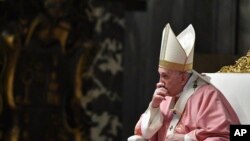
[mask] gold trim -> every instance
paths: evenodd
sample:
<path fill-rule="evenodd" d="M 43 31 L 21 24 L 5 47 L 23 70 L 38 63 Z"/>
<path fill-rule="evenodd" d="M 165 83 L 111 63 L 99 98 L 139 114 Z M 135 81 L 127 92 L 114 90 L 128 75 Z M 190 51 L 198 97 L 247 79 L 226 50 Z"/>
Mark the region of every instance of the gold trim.
<path fill-rule="evenodd" d="M 249 52 L 245 55 L 247 56 L 244 56 L 240 57 L 237 61 L 236 60 L 234 65 L 223 66 L 218 72 L 229 73 L 250 73 L 250 51 L 247 51 Z"/>
<path fill-rule="evenodd" d="M 6 88 L 7 102 L 10 108 L 15 109 L 16 107 L 16 105 L 14 97 L 14 83 L 16 67 L 17 61 L 19 54 L 19 50 L 15 50 L 17 51 L 13 51 L 10 56 L 13 56 L 8 62 L 7 70 L 6 75 L 5 81 L 6 85 Z"/>
<path fill-rule="evenodd" d="M 26 37 L 25 41 L 25 45 L 26 47 L 29 43 L 33 34 L 35 29 L 40 22 L 41 21 L 41 17 L 38 17 L 33 20 L 35 21 L 32 21 L 31 26 L 28 31 L 27 37 Z"/>
<path fill-rule="evenodd" d="M 192 70 L 193 65 L 192 63 L 188 64 L 181 64 L 170 62 L 164 60 L 160 60 L 159 63 L 159 67 L 165 68 L 166 69 L 170 69 L 180 71 L 187 71 Z"/>
<path fill-rule="evenodd" d="M 82 54 L 79 59 L 79 61 L 76 67 L 75 80 L 75 98 L 80 101 L 82 97 L 83 93 L 82 95 L 82 87 L 83 85 L 82 82 L 83 84 L 82 79 L 82 71 L 84 70 L 82 70 L 85 65 L 85 62 L 84 57 Z"/>

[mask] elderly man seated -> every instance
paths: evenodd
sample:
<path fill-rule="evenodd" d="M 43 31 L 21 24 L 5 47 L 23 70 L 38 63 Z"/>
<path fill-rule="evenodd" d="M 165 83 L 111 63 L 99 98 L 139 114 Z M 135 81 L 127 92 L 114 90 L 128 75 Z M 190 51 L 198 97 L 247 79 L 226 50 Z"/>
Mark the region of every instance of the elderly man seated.
<path fill-rule="evenodd" d="M 235 111 L 239 105 L 235 104 L 232 106 L 228 100 L 232 101 L 234 100 L 223 94 L 225 87 L 223 87 L 227 82 L 229 87 L 233 78 L 238 79 L 237 76 L 224 76 L 224 79 L 220 79 L 220 76 L 216 74 L 206 74 L 204 77 L 192 69 L 194 49 L 195 35 L 194 29 L 192 25 L 190 25 L 176 37 L 171 29 L 170 25 L 168 23 L 163 31 L 163 32 L 158 72 L 160 78 L 147 110 L 142 114 L 135 127 L 135 136 L 128 137 L 128 141 L 142 140 L 159 141 L 182 141 L 186 140 L 193 141 L 199 140 L 220 141 L 229 141 L 230 137 L 230 125 L 236 124 L 241 124 L 241 122 L 238 116 L 245 113 L 240 111 Z"/>

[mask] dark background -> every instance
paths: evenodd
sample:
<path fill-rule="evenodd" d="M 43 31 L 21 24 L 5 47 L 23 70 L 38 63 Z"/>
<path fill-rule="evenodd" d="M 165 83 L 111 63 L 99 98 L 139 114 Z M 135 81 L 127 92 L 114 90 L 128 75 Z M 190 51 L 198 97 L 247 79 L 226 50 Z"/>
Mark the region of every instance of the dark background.
<path fill-rule="evenodd" d="M 61 141 L 65 140 L 80 141 L 86 140 L 101 141 L 111 141 L 126 140 L 128 136 L 132 135 L 134 126 L 141 114 L 147 107 L 152 95 L 158 76 L 157 70 L 162 31 L 166 23 L 170 23 L 173 30 L 177 35 L 190 24 L 194 26 L 196 37 L 194 61 L 194 69 L 199 72 L 217 72 L 222 66 L 234 64 L 236 59 L 246 54 L 249 50 L 250 24 L 250 0 L 232 0 L 147 0 L 62 0 L 0 0 L 1 65 L 0 130 L 0 140 L 33 141 Z M 10 41 L 10 37 L 14 37 L 15 41 Z"/>

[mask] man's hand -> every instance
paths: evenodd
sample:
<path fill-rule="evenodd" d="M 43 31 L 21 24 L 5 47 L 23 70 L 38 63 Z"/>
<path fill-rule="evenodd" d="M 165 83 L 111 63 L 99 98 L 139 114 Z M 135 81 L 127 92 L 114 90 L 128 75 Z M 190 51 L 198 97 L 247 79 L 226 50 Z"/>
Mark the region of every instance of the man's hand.
<path fill-rule="evenodd" d="M 182 134 L 170 134 L 172 135 L 168 135 L 166 138 L 166 141 L 184 141 L 184 135 Z"/>
<path fill-rule="evenodd" d="M 153 97 L 151 102 L 151 106 L 154 108 L 160 107 L 159 106 L 163 99 L 164 101 L 165 97 L 166 95 L 167 97 L 168 90 L 165 88 L 164 83 L 160 82 L 158 84 L 157 82 L 155 93 L 154 91 Z"/>

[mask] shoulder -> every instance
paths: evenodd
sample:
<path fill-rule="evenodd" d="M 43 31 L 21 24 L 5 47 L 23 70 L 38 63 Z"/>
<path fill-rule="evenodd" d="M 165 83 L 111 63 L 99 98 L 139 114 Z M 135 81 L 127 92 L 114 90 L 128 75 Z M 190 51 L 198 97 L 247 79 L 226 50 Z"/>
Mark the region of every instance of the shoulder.
<path fill-rule="evenodd" d="M 221 92 L 220 90 L 219 90 L 214 86 L 210 84 L 205 84 L 203 85 L 196 90 L 195 91 L 193 95 L 192 96 L 193 98 L 206 99 L 211 99 L 209 100 L 213 99 L 224 98 L 224 96 Z"/>
<path fill-rule="evenodd" d="M 225 97 L 217 88 L 210 84 L 204 84 L 196 90 L 188 100 L 188 102 L 187 102 L 189 106 L 192 105 L 192 108 L 196 107 L 198 108 L 197 111 L 201 111 L 207 109 L 211 109 L 209 108 L 214 107 L 218 108 L 218 106 L 224 105 L 227 101 Z"/>
<path fill-rule="evenodd" d="M 199 87 L 196 91 L 198 92 L 199 91 L 212 92 L 220 92 L 216 87 L 211 84 L 207 84 L 209 83 L 205 84 Z"/>

